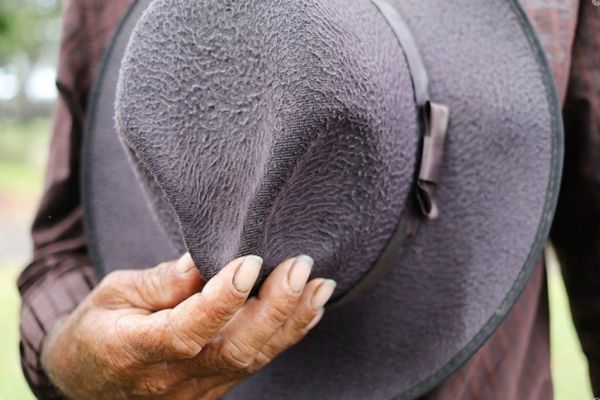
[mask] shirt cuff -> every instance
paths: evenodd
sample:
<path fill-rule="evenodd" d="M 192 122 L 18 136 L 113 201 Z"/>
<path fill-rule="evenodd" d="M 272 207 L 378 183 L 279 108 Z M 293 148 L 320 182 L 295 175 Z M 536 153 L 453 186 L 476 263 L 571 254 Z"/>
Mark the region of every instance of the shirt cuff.
<path fill-rule="evenodd" d="M 20 347 L 22 368 L 26 379 L 37 398 L 42 399 L 61 399 L 65 398 L 52 383 L 43 369 L 41 363 L 41 356 L 44 339 L 57 320 L 73 311 L 90 292 L 97 283 L 97 279 L 86 255 L 82 254 L 66 254 L 62 256 L 54 256 L 35 262 L 28 266 L 22 274 L 18 284 L 22 299 L 20 332 L 21 336 Z"/>

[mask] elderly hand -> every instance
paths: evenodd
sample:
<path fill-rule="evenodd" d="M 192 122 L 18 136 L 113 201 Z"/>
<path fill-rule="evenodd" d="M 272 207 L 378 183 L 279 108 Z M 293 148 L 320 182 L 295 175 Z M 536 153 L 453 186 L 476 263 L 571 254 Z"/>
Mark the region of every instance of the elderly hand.
<path fill-rule="evenodd" d="M 124 270 L 110 273 L 74 312 L 57 323 L 46 339 L 42 355 L 43 367 L 55 385 L 69 397 L 79 399 L 113 398 L 208 399 L 219 398 L 244 377 L 263 367 L 282 351 L 299 341 L 322 318 L 324 305 L 331 296 L 335 287 L 334 281 L 317 278 L 307 283 L 313 260 L 305 256 L 289 259 L 278 266 L 263 284 L 257 297 L 247 299 L 260 271 L 262 260 L 254 255 L 234 260 L 205 284 L 187 253 L 179 260 L 164 263 L 154 268 L 140 271 Z"/>

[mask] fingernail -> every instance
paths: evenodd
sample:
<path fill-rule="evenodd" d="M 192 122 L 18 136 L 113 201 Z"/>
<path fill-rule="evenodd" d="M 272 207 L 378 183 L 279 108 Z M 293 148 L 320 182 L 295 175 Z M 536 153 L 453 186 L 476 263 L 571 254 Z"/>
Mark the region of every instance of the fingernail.
<path fill-rule="evenodd" d="M 324 310 L 321 310 L 313 319 L 309 324 L 308 323 L 307 329 L 310 330 L 316 326 L 320 321 L 322 318 L 324 314 Z"/>
<path fill-rule="evenodd" d="M 319 309 L 323 307 L 331 297 L 335 289 L 337 284 L 334 280 L 326 279 L 321 284 L 316 290 L 313 295 L 311 303 L 314 309 Z"/>
<path fill-rule="evenodd" d="M 233 284 L 238 291 L 243 292 L 249 292 L 252 288 L 260 272 L 263 260 L 260 256 L 250 255 L 245 257 L 235 273 L 233 280 Z"/>
<path fill-rule="evenodd" d="M 311 272 L 314 261 L 312 258 L 306 255 L 299 255 L 294 261 L 288 273 L 288 284 L 291 290 L 297 293 L 301 291 L 304 287 L 306 283 Z"/>
<path fill-rule="evenodd" d="M 189 252 L 187 252 L 182 256 L 180 257 L 176 264 L 176 270 L 180 273 L 185 273 L 189 271 L 195 267 L 195 265 Z"/>

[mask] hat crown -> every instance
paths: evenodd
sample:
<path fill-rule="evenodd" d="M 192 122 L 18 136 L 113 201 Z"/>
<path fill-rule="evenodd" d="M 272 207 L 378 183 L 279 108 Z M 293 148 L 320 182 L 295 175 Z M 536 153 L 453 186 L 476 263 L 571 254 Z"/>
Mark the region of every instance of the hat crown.
<path fill-rule="evenodd" d="M 205 276 L 211 278 L 228 259 L 253 252 L 265 258 L 265 274 L 282 259 L 302 253 L 315 257 L 314 275 L 337 279 L 340 294 L 352 288 L 371 267 L 393 233 L 404 208 L 414 174 L 418 140 L 418 123 L 410 76 L 400 46 L 382 19 L 380 26 L 365 27 L 360 7 L 346 8 L 343 1 L 235 1 L 154 0 L 137 24 L 121 66 L 116 103 L 116 127 L 128 148 L 158 219 L 182 252 L 186 247 Z"/>

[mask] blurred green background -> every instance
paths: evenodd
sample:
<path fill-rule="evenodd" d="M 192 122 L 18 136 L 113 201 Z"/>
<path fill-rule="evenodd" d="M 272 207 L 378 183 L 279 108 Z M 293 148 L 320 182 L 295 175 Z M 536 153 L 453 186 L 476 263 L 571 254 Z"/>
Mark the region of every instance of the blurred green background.
<path fill-rule="evenodd" d="M 0 0 L 0 325 L 0 399 L 33 399 L 21 373 L 18 348 L 19 298 L 15 284 L 20 269 L 26 264 L 31 252 L 28 234 L 29 225 L 43 185 L 43 173 L 51 129 L 50 118 L 56 94 L 54 79 L 60 20 L 61 1 L 57 0 Z M 557 400 L 592 399 L 587 376 L 587 367 L 572 325 L 567 299 L 559 271 L 552 251 L 548 250 L 549 268 L 549 287 L 551 314 L 552 369 Z"/>

